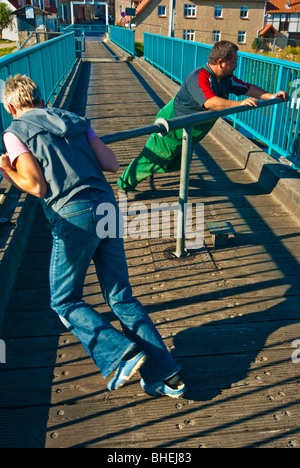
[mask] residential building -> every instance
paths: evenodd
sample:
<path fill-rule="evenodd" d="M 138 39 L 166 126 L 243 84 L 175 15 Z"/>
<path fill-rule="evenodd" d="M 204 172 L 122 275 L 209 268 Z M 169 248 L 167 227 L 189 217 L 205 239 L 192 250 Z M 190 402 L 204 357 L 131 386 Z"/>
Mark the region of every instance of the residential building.
<path fill-rule="evenodd" d="M 267 2 L 266 11 L 266 25 L 271 24 L 279 33 L 279 37 L 276 41 L 276 44 L 282 48 L 289 44 L 292 45 L 300 45 L 300 3 L 295 0 L 272 0 L 271 2 Z"/>
<path fill-rule="evenodd" d="M 5 28 L 2 32 L 2 37 L 8 39 L 22 43 L 30 33 L 36 31 L 39 27 L 47 31 L 57 31 L 58 29 L 57 9 L 55 5 L 50 2 L 50 0 L 1 0 L 1 2 L 6 4 L 10 8 L 13 13 L 14 18 L 11 27 Z"/>
<path fill-rule="evenodd" d="M 174 0 L 174 12 L 173 27 L 171 27 L 170 14 L 170 0 L 143 0 L 137 8 L 137 15 L 133 20 L 136 25 L 136 41 L 143 41 L 143 32 L 149 32 L 155 34 L 167 35 L 172 35 L 176 38 L 199 42 L 203 43 L 212 44 L 220 40 L 229 40 L 238 44 L 241 50 L 245 49 L 250 50 L 254 39 L 257 38 L 258 31 L 264 27 L 265 4 L 265 0 L 239 0 L 235 1 L 229 0 L 208 0 L 202 1 Z"/>

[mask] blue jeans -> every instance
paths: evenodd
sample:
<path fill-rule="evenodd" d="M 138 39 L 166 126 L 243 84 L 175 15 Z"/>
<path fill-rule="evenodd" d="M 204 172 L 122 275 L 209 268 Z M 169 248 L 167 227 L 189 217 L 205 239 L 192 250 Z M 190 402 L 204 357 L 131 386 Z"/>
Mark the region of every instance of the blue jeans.
<path fill-rule="evenodd" d="M 45 212 L 52 228 L 53 244 L 50 267 L 51 308 L 57 312 L 65 325 L 81 342 L 99 368 L 104 378 L 117 368 L 123 356 L 137 344 L 149 357 L 140 372 L 146 382 L 151 383 L 169 378 L 178 372 L 179 368 L 165 346 L 156 328 L 141 304 L 132 294 L 128 273 L 123 241 L 118 235 L 119 208 L 113 196 L 95 189 L 85 189 L 77 194 L 56 213 L 48 207 Z M 110 322 L 82 299 L 85 277 L 92 259 L 94 263 L 104 299 L 122 325 L 123 333 L 112 326 Z M 98 216 L 97 209 L 103 203 L 108 203 L 114 207 L 116 215 L 117 237 L 112 236 L 100 238 L 96 226 L 107 213 Z"/>

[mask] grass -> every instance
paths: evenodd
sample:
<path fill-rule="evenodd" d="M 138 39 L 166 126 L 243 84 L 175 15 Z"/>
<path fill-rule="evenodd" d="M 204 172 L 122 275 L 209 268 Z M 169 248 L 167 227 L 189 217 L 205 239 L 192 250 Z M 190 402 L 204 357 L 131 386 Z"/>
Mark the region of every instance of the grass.
<path fill-rule="evenodd" d="M 0 51 L 0 57 L 4 56 L 13 52 L 16 48 L 14 45 L 13 47 L 9 47 L 1 48 Z"/>
<path fill-rule="evenodd" d="M 266 56 L 295 62 L 300 63 L 300 47 L 296 47 L 288 46 L 286 48 L 280 51 L 276 52 L 264 52 L 263 55 Z M 255 53 L 259 53 L 256 51 L 251 50 L 253 51 L 250 52 Z"/>

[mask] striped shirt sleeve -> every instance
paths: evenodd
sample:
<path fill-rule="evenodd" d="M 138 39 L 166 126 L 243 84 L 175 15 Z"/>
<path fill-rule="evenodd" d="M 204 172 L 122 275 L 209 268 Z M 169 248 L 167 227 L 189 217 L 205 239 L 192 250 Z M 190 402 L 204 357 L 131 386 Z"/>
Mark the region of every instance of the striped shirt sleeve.
<path fill-rule="evenodd" d="M 231 79 L 231 93 L 235 94 L 237 96 L 245 95 L 249 89 L 251 85 L 251 84 L 243 82 L 243 81 L 239 79 L 234 76 L 232 76 Z"/>
<path fill-rule="evenodd" d="M 204 104 L 207 100 L 217 96 L 215 92 L 213 91 L 211 82 L 211 78 L 209 72 L 204 68 L 203 68 L 199 71 L 198 76 L 198 82 L 199 88 L 200 94 L 199 92 L 199 97 L 201 97 L 201 104 L 204 105 Z M 199 98 L 198 101 L 199 103 Z"/>

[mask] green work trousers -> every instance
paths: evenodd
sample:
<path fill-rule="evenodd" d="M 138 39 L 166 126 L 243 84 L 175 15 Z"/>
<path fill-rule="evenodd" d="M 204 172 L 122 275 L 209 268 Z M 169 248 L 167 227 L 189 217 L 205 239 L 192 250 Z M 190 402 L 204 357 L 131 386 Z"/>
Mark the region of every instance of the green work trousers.
<path fill-rule="evenodd" d="M 163 173 L 179 171 L 181 166 L 181 155 L 183 130 L 181 129 L 175 131 L 169 132 L 165 137 L 155 133 L 150 135 L 141 153 L 131 162 L 118 181 L 119 187 L 125 190 L 132 190 L 143 180 L 155 173 Z M 193 127 L 193 146 L 203 139 L 213 126 L 215 121 Z M 174 98 L 164 107 L 160 110 L 155 119 L 162 118 L 168 120 L 176 117 L 174 109 Z"/>

